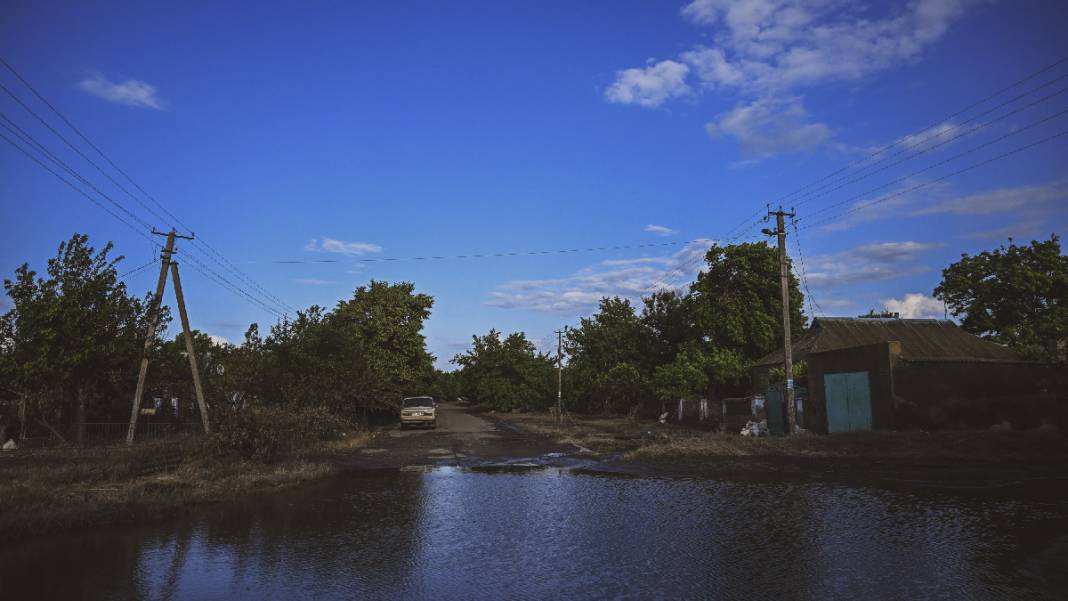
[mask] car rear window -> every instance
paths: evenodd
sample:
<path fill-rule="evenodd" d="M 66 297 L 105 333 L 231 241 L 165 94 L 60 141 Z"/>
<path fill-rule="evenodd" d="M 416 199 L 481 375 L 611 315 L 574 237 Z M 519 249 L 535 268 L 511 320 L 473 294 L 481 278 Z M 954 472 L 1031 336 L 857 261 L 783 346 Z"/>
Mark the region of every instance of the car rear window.
<path fill-rule="evenodd" d="M 416 397 L 414 398 L 408 398 L 403 400 L 403 408 L 420 407 L 429 407 L 433 406 L 433 399 L 429 397 Z"/>

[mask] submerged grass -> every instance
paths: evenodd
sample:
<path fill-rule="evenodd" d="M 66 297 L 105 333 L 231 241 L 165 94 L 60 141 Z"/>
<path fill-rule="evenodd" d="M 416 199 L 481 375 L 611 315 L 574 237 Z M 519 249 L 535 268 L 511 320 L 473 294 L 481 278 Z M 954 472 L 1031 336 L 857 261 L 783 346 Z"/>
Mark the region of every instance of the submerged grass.
<path fill-rule="evenodd" d="M 91 525 L 104 525 L 144 521 L 174 515 L 193 505 L 221 501 L 252 492 L 288 487 L 327 476 L 337 471 L 330 461 L 331 456 L 364 446 L 371 436 L 364 432 L 358 432 L 333 441 L 317 442 L 298 448 L 274 461 L 268 462 L 215 455 L 208 443 L 196 437 L 177 437 L 169 440 L 140 443 L 132 448 L 119 446 L 79 449 L 22 450 L 0 453 L 0 534 L 37 534 Z"/>

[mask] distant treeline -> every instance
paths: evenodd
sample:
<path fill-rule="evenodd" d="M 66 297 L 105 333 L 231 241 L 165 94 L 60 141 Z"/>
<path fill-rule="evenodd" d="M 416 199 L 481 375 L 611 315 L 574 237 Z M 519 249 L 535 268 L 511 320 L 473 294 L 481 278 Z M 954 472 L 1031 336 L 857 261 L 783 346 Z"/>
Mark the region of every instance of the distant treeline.
<path fill-rule="evenodd" d="M 372 281 L 329 310 L 314 306 L 272 326 L 265 337 L 253 323 L 241 345 L 219 344 L 206 334 L 194 330 L 194 343 L 209 404 L 217 411 L 238 410 L 251 406 L 326 408 L 340 416 L 363 421 L 392 414 L 400 397 L 432 388 L 438 377 L 421 331 L 434 301 L 428 295 L 415 293 L 413 284 Z M 96 252 L 83 234 L 63 243 L 40 276 L 24 264 L 4 286 L 14 306 L 0 320 L 0 409 L 10 424 L 23 404 L 27 422 L 45 422 L 80 439 L 84 422 L 122 422 L 128 420 L 147 329 L 151 295 L 133 296 L 116 275 L 121 258 L 112 258 L 111 243 Z M 185 420 L 198 419 L 183 337 L 161 339 L 171 321 L 170 312 L 164 304 L 151 350 L 144 407 L 155 398 L 180 398 Z M 166 401 L 153 420 L 167 420 L 171 405 Z"/>
<path fill-rule="evenodd" d="M 272 326 L 266 336 L 252 323 L 240 345 L 218 344 L 203 332 L 195 332 L 195 347 L 210 404 L 218 411 L 241 411 L 249 407 L 322 408 L 350 420 L 391 419 L 402 396 L 427 394 L 446 399 L 461 398 L 505 410 L 545 409 L 556 402 L 556 353 L 543 353 L 521 332 L 505 335 L 495 330 L 473 338 L 471 349 L 454 357 L 455 372 L 436 371 L 422 332 L 434 300 L 416 291 L 413 284 L 372 281 L 330 309 L 314 306 Z M 658 292 L 642 298 L 639 307 L 623 298 L 602 298 L 597 311 L 564 334 L 563 400 L 569 410 L 590 413 L 654 413 L 677 398 L 719 398 L 751 391 L 750 364 L 782 345 L 782 318 L 778 251 L 762 242 L 710 247 L 698 278 L 684 291 Z M 40 276 L 24 264 L 3 285 L 14 307 L 0 318 L 0 413 L 12 419 L 15 407 L 24 406 L 27 419 L 53 424 L 78 435 L 84 422 L 122 422 L 128 418 L 146 333 L 151 295 L 133 296 L 118 278 L 111 243 L 96 252 L 83 234 L 64 242 Z M 1061 254 L 1058 237 L 1006 247 L 963 258 L 945 269 L 935 294 L 969 331 L 1016 349 L 1023 356 L 1042 361 L 1065 361 L 1068 334 L 1068 259 Z M 191 380 L 183 339 L 162 340 L 172 317 L 164 305 L 153 345 L 145 399 L 182 399 L 186 419 L 196 420 Z M 808 322 L 796 277 L 790 276 L 791 334 L 801 336 Z"/>
<path fill-rule="evenodd" d="M 563 398 L 567 410 L 589 413 L 656 413 L 665 402 L 688 398 L 746 393 L 750 385 L 748 365 L 782 344 L 782 310 L 778 251 L 765 244 L 748 243 L 709 249 L 702 271 L 686 292 L 666 291 L 643 297 L 640 309 L 625 298 L 603 298 L 596 313 L 566 331 L 563 345 L 567 360 L 563 375 Z M 539 354 L 521 332 L 504 337 L 493 331 L 474 338 L 472 349 L 452 360 L 462 369 L 453 377 L 460 396 L 504 410 L 545 408 L 556 401 L 556 354 Z M 795 277 L 790 277 L 791 332 L 797 337 L 804 331 L 807 319 L 802 310 L 804 300 Z"/>

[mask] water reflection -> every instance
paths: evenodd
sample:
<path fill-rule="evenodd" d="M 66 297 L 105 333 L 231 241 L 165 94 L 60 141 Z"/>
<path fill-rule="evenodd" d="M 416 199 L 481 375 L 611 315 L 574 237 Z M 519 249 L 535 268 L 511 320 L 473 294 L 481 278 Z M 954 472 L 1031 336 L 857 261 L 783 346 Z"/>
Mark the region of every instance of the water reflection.
<path fill-rule="evenodd" d="M 354 474 L 298 491 L 207 508 L 180 522 L 149 528 L 110 530 L 33 541 L 0 551 L 0 590 L 5 598 L 180 599 L 399 598 L 410 599 L 763 598 L 854 599 L 858 598 L 959 599 L 1064 598 L 1063 562 L 1068 539 L 1068 510 L 1058 494 L 987 495 L 862 488 L 823 484 L 728 482 L 695 479 L 621 478 L 552 469 L 484 472 L 444 468 L 430 472 Z"/>

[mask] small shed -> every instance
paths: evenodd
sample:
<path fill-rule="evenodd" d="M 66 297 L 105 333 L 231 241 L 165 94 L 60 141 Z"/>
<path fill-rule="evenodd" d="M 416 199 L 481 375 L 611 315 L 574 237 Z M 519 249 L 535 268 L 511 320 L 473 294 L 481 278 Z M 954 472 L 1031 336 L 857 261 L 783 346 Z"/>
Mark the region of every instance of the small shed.
<path fill-rule="evenodd" d="M 932 428 L 967 423 L 983 404 L 994 400 L 1044 393 L 1058 376 L 1048 365 L 1025 361 L 1003 346 L 967 333 L 950 320 L 881 318 L 816 318 L 808 331 L 793 344 L 793 360 L 806 362 L 808 392 L 804 427 L 821 433 L 875 429 Z M 754 367 L 755 380 L 767 387 L 769 370 L 782 365 L 783 353 L 779 349 L 758 361 Z"/>

